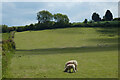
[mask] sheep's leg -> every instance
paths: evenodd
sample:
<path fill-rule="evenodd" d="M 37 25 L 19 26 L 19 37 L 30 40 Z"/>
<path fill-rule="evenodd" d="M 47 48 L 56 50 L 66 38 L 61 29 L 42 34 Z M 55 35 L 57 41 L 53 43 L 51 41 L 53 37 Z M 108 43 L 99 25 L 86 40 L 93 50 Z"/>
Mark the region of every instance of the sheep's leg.
<path fill-rule="evenodd" d="M 69 71 L 68 70 L 67 66 L 64 71 L 65 72 Z"/>
<path fill-rule="evenodd" d="M 69 73 L 71 73 L 71 69 L 69 69 Z"/>
<path fill-rule="evenodd" d="M 73 72 L 76 72 L 75 68 L 73 68 Z"/>
<path fill-rule="evenodd" d="M 76 71 L 79 71 L 77 69 L 77 65 L 75 68 Z"/>

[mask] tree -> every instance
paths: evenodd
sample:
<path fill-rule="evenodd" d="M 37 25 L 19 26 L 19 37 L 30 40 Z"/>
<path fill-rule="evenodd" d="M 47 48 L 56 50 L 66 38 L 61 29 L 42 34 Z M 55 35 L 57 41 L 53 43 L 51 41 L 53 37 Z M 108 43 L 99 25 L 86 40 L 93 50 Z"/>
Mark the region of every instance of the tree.
<path fill-rule="evenodd" d="M 56 13 L 58 14 L 54 14 L 54 16 L 55 22 L 54 27 L 67 27 L 69 24 L 69 19 L 67 15 L 64 15 L 60 13 Z"/>
<path fill-rule="evenodd" d="M 3 33 L 8 32 L 8 26 L 6 25 L 2 25 L 2 31 Z"/>
<path fill-rule="evenodd" d="M 101 18 L 101 21 L 105 21 L 105 17 L 104 15 L 102 20 Z"/>
<path fill-rule="evenodd" d="M 101 21 L 101 19 L 99 15 L 100 14 L 94 13 L 93 12 L 92 19 L 92 20 L 96 21 L 94 22 Z"/>
<path fill-rule="evenodd" d="M 60 13 L 56 13 L 58 14 L 54 14 L 54 17 L 55 21 L 59 23 L 60 22 L 65 23 L 69 23 L 69 19 L 67 15 L 64 15 Z"/>
<path fill-rule="evenodd" d="M 35 29 L 33 24 L 30 24 L 29 26 L 29 30 L 34 30 Z"/>
<path fill-rule="evenodd" d="M 83 23 L 87 23 L 88 22 L 86 18 Z"/>
<path fill-rule="evenodd" d="M 24 31 L 24 27 L 20 27 L 22 26 L 18 27 L 17 27 L 16 31 L 19 32 L 20 32 Z"/>
<path fill-rule="evenodd" d="M 48 11 L 42 10 L 43 11 L 39 11 L 37 14 L 37 17 L 38 23 L 45 23 L 51 21 L 53 19 L 53 15 Z"/>
<path fill-rule="evenodd" d="M 113 16 L 111 12 L 109 11 L 111 10 L 107 10 L 105 14 L 104 19 L 105 21 L 109 21 L 113 20 Z"/>
<path fill-rule="evenodd" d="M 87 23 L 93 23 L 95 21 L 91 20 Z"/>

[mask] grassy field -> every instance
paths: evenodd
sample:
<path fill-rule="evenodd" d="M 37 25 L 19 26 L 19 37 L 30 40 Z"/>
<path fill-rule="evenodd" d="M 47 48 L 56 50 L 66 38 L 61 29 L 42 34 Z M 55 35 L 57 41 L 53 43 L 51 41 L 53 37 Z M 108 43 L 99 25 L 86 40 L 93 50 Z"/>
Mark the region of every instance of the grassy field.
<path fill-rule="evenodd" d="M 15 36 L 16 48 L 16 53 L 13 58 L 12 57 L 11 63 L 9 66 L 8 75 L 5 76 L 8 78 L 117 78 L 118 76 L 118 50 L 117 44 L 118 44 L 117 40 L 118 36 L 117 33 L 117 29 L 113 28 L 114 29 L 90 28 L 66 28 L 64 29 L 58 29 L 48 30 L 36 31 L 16 32 Z M 74 73 L 64 73 L 63 71 L 65 62 L 72 59 L 76 59 L 78 62 L 78 72 Z"/>
<path fill-rule="evenodd" d="M 1 57 L 2 53 L 2 34 L 0 32 L 0 80 L 2 76 L 2 55 Z"/>

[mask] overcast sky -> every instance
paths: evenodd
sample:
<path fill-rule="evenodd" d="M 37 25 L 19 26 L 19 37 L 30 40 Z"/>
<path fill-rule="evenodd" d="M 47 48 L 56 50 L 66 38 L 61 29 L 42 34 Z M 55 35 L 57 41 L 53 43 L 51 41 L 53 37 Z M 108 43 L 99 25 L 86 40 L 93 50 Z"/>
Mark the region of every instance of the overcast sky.
<path fill-rule="evenodd" d="M 36 17 L 37 12 L 41 11 L 42 10 L 47 10 L 53 14 L 58 13 L 66 14 L 69 18 L 71 23 L 72 22 L 82 22 L 85 18 L 89 20 L 90 20 L 93 12 L 97 12 L 100 16 L 102 18 L 106 11 L 107 10 L 109 9 L 113 14 L 114 17 L 118 17 L 118 2 L 3 2 L 2 5 L 2 24 L 5 24 L 9 26 L 18 26 L 27 25 L 32 23 L 36 23 L 37 22 Z"/>

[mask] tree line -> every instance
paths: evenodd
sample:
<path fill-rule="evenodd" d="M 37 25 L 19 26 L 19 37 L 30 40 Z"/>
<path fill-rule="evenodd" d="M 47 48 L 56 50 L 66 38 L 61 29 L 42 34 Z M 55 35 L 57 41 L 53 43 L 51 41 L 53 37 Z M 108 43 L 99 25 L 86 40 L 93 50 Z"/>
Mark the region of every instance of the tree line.
<path fill-rule="evenodd" d="M 113 16 L 110 10 L 107 10 L 105 14 L 105 16 L 103 16 L 103 19 L 101 19 L 98 13 L 93 13 L 92 18 L 92 20 L 96 21 L 94 22 L 99 21 L 112 21 L 113 20 Z"/>
<path fill-rule="evenodd" d="M 37 30 L 51 29 L 60 28 L 75 27 L 102 27 L 113 26 L 117 26 L 118 24 L 117 22 L 116 24 L 114 23 L 115 24 L 109 22 L 113 21 L 120 21 L 120 18 L 114 18 L 113 20 L 113 16 L 110 10 L 107 10 L 104 16 L 103 17 L 103 18 L 100 17 L 98 13 L 94 12 L 91 17 L 92 17 L 92 20 L 88 21 L 86 18 L 81 24 L 81 22 L 77 23 L 72 23 L 68 22 L 70 21 L 67 15 L 59 13 L 55 14 L 53 14 L 46 10 L 41 10 L 43 11 L 40 11 L 37 13 L 37 17 L 38 23 L 28 25 L 24 26 L 14 27 L 9 27 L 6 25 L 2 25 L 2 30 L 3 34 L 5 32 L 17 31 L 18 32 L 24 31 Z"/>

